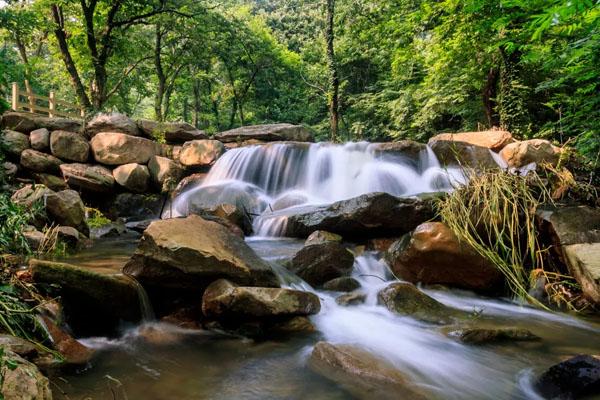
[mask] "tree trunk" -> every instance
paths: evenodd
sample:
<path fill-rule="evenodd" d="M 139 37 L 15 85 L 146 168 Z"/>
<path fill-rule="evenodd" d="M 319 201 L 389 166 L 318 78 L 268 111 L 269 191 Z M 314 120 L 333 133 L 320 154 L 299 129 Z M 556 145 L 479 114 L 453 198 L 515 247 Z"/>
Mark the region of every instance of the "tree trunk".
<path fill-rule="evenodd" d="M 54 32 L 63 61 L 81 106 L 87 110 L 92 110 L 92 105 L 86 92 L 79 75 L 75 64 L 69 50 L 64 29 L 64 22 L 61 8 L 57 5 L 51 5 L 52 16 L 55 24 Z"/>
<path fill-rule="evenodd" d="M 196 78 L 193 83 L 194 108 L 193 111 L 193 124 L 196 128 L 200 127 L 199 117 L 201 109 L 201 93 L 200 80 Z"/>
<path fill-rule="evenodd" d="M 482 98 L 487 121 L 489 128 L 494 127 L 499 125 L 499 118 L 497 113 L 495 109 L 496 107 L 496 103 L 497 89 L 499 77 L 499 69 L 496 67 L 491 67 L 487 75 L 486 83 L 483 90 L 483 98 Z"/>
<path fill-rule="evenodd" d="M 327 54 L 327 61 L 329 72 L 329 91 L 328 96 L 330 120 L 330 141 L 335 142 L 338 134 L 339 116 L 339 80 L 334 50 L 334 26 L 335 4 L 335 0 L 327 0 L 327 23 L 326 32 Z"/>
<path fill-rule="evenodd" d="M 157 121 L 162 122 L 164 117 L 163 112 L 163 99 L 165 91 L 166 76 L 165 75 L 162 66 L 161 50 L 162 44 L 162 37 L 161 28 L 160 24 L 157 24 L 155 34 L 154 63 L 158 82 L 157 91 L 155 97 L 155 102 L 154 106 L 155 112 L 155 117 Z"/>

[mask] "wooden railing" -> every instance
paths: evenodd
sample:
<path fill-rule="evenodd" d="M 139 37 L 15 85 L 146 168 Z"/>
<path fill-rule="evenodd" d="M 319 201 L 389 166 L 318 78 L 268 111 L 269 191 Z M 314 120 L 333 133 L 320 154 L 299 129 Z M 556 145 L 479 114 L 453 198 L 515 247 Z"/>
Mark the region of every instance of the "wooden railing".
<path fill-rule="evenodd" d="M 30 89 L 23 91 L 20 89 L 18 83 L 12 82 L 12 91 L 11 108 L 15 111 L 27 111 L 33 113 L 43 114 L 52 117 L 83 118 L 86 112 L 77 105 L 56 99 L 53 91 L 50 92 L 48 96 L 45 96 L 33 93 Z M 21 101 L 24 97 L 27 101 Z M 28 89 L 29 85 L 25 85 Z"/>

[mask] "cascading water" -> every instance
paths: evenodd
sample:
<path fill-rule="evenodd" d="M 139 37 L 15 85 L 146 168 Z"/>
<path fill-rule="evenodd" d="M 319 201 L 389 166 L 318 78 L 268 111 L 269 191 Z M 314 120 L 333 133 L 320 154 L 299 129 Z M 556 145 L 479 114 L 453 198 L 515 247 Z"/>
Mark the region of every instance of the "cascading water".
<path fill-rule="evenodd" d="M 385 192 L 398 196 L 411 196 L 421 193 L 451 190 L 455 184 L 464 182 L 465 178 L 459 167 L 442 168 L 432 150 L 428 147 L 417 155 L 410 156 L 406 154 L 378 152 L 376 145 L 362 142 L 342 145 L 293 143 L 278 143 L 240 148 L 228 151 L 211 169 L 203 183 L 174 198 L 171 209 L 174 216 L 188 215 L 196 209 L 214 206 L 223 203 L 235 204 L 255 216 L 255 233 L 260 236 L 280 236 L 288 216 L 303 207 L 327 204 L 372 192 Z"/>

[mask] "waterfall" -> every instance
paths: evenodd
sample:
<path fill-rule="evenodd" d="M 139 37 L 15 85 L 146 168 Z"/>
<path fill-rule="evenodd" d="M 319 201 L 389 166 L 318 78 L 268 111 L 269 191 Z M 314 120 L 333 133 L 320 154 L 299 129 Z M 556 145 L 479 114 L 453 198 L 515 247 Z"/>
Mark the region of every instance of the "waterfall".
<path fill-rule="evenodd" d="M 172 216 L 188 215 L 198 209 L 214 206 L 221 203 L 231 203 L 258 217 L 255 223 L 255 230 L 258 235 L 273 236 L 281 232 L 285 226 L 286 216 L 296 211 L 298 207 L 322 205 L 372 192 L 385 192 L 398 196 L 411 196 L 426 192 L 451 191 L 454 185 L 466 181 L 460 167 L 442 168 L 431 148 L 427 147 L 418 154 L 407 154 L 377 151 L 376 145 L 365 142 L 349 143 L 341 145 L 326 143 L 310 144 L 292 142 L 243 147 L 228 151 L 216 162 L 203 182 L 181 194 L 173 201 Z"/>
<path fill-rule="evenodd" d="M 153 308 L 147 292 L 135 277 L 131 276 L 132 275 L 123 274 L 123 276 L 130 281 L 136 290 L 138 297 L 139 302 L 142 321 L 146 322 L 155 320 L 155 316 Z"/>

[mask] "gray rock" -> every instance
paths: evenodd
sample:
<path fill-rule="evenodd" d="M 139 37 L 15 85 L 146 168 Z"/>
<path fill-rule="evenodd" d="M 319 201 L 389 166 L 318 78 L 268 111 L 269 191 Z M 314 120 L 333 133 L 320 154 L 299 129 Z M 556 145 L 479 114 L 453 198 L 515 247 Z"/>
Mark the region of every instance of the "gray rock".
<path fill-rule="evenodd" d="M 140 136 L 142 132 L 139 129 L 136 123 L 124 114 L 114 113 L 107 114 L 99 114 L 95 116 L 88 123 L 86 127 L 86 132 L 89 137 L 93 137 L 100 132 L 112 132 L 121 133 L 133 136 Z"/>
<path fill-rule="evenodd" d="M 315 230 L 324 230 L 341 235 L 345 238 L 369 238 L 375 236 L 396 236 L 410 231 L 420 224 L 434 217 L 434 198 L 401 198 L 385 193 L 370 193 L 322 207 L 315 207 L 306 211 L 289 217 L 286 230 L 286 236 L 301 237 L 306 237 Z"/>
<path fill-rule="evenodd" d="M 284 123 L 272 124 L 248 126 L 238 128 L 218 133 L 215 138 L 225 143 L 252 140 L 250 139 L 265 141 L 286 141 L 313 142 L 314 138 L 311 132 L 306 128 L 300 125 L 295 125 Z"/>
<path fill-rule="evenodd" d="M 337 297 L 335 300 L 338 305 L 344 306 L 348 306 L 362 304 L 366 301 L 367 297 L 366 293 L 359 292 L 355 292 L 347 293 Z"/>
<path fill-rule="evenodd" d="M 37 129 L 44 128 L 48 129 L 49 131 L 58 130 L 63 130 L 73 132 L 80 132 L 82 127 L 82 122 L 79 120 L 55 117 L 46 117 L 38 114 L 19 112 L 7 112 L 2 115 L 1 124 L 2 129 L 10 129 L 25 133 L 29 133 Z"/>
<path fill-rule="evenodd" d="M 335 278 L 331 280 L 324 283 L 322 287 L 326 290 L 332 291 L 345 292 L 351 292 L 361 287 L 360 283 L 355 279 L 351 277 L 345 276 L 343 277 Z"/>
<path fill-rule="evenodd" d="M 30 148 L 29 137 L 21 132 L 9 130 L 3 130 L 0 134 L 0 143 L 8 154 L 14 157 L 19 157 L 22 152 L 27 149 Z"/>
<path fill-rule="evenodd" d="M 115 183 L 114 178 L 111 171 L 104 167 L 99 165 L 72 163 L 74 164 L 62 164 L 60 168 L 63 176 L 68 185 L 73 188 L 77 188 L 86 191 L 98 193 L 107 193 L 112 191 Z"/>
<path fill-rule="evenodd" d="M 154 156 L 149 160 L 148 167 L 154 185 L 163 192 L 168 192 L 174 190 L 176 185 L 177 185 L 183 176 L 184 170 L 180 164 L 166 157 Z"/>
<path fill-rule="evenodd" d="M 593 397 L 598 395 L 600 388 L 600 358 L 589 355 L 578 355 L 554 365 L 547 370 L 539 377 L 535 383 L 535 387 L 544 398 L 553 399 L 575 399 Z"/>
<path fill-rule="evenodd" d="M 192 140 L 206 139 L 207 135 L 202 131 L 187 123 L 183 122 L 159 122 L 147 120 L 138 120 L 137 122 L 138 126 L 147 137 L 153 138 L 159 136 L 164 136 L 165 140 L 170 143 L 183 143 Z"/>

